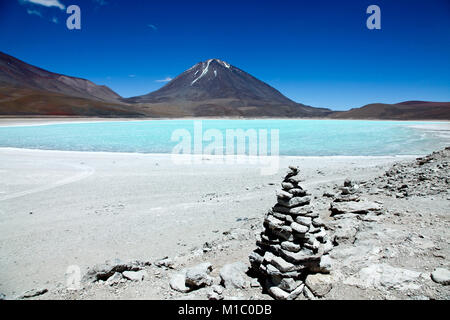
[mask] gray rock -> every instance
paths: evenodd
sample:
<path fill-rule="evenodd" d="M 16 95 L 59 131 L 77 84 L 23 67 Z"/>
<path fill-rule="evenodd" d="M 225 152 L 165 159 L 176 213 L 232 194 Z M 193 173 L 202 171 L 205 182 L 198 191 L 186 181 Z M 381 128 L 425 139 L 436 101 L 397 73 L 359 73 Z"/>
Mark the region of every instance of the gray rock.
<path fill-rule="evenodd" d="M 186 285 L 194 288 L 198 288 L 211 285 L 213 283 L 213 279 L 208 275 L 212 270 L 212 264 L 208 262 L 202 263 L 190 268 L 186 270 Z"/>
<path fill-rule="evenodd" d="M 315 296 L 322 297 L 326 295 L 332 288 L 333 280 L 331 276 L 327 274 L 323 274 L 317 273 L 319 274 L 314 274 L 308 275 L 305 281 L 306 286 L 308 287 Z"/>
<path fill-rule="evenodd" d="M 327 274 L 331 272 L 335 263 L 335 261 L 327 254 L 326 254 L 322 256 L 320 260 L 319 265 L 313 265 L 309 268 L 311 272 L 318 273 L 323 273 Z"/>
<path fill-rule="evenodd" d="M 264 225 L 268 228 L 273 230 L 279 228 L 284 225 L 284 221 L 278 219 L 271 215 L 269 215 L 265 218 L 264 223 Z"/>
<path fill-rule="evenodd" d="M 293 194 L 285 191 L 284 190 L 280 190 L 278 191 L 277 192 L 277 198 L 279 199 L 283 199 L 288 200 L 292 198 L 293 196 Z"/>
<path fill-rule="evenodd" d="M 314 227 L 321 227 L 325 226 L 325 224 L 323 220 L 319 217 L 312 219 L 312 223 Z"/>
<path fill-rule="evenodd" d="M 250 287 L 255 288 L 261 287 L 261 285 L 259 281 L 257 281 L 259 280 L 255 278 L 253 279 L 252 279 L 250 283 Z"/>
<path fill-rule="evenodd" d="M 285 241 L 281 243 L 281 247 L 286 250 L 293 252 L 297 252 L 301 250 L 301 246 L 292 242 L 288 241 Z"/>
<path fill-rule="evenodd" d="M 306 262 L 319 261 L 320 257 L 321 257 L 322 253 L 313 254 L 312 251 L 304 248 L 302 250 L 296 253 L 295 253 L 281 249 L 280 252 L 281 256 L 287 261 L 292 263 L 293 264 L 298 265 L 302 265 Z"/>
<path fill-rule="evenodd" d="M 218 285 L 214 285 L 213 287 L 212 285 L 212 290 L 218 294 L 220 295 L 223 294 L 224 288 L 222 286 Z"/>
<path fill-rule="evenodd" d="M 300 280 L 295 280 L 292 278 L 279 278 L 273 280 L 274 285 L 277 286 L 281 289 L 289 293 L 293 292 L 296 289 L 301 285 L 304 283 Z"/>
<path fill-rule="evenodd" d="M 278 276 L 290 278 L 295 278 L 300 276 L 302 274 L 298 271 L 294 271 L 282 273 L 275 267 L 271 264 L 269 264 L 265 266 L 263 265 L 260 266 L 260 270 L 270 276 Z M 302 266 L 298 266 L 299 270 Z"/>
<path fill-rule="evenodd" d="M 288 193 L 292 194 L 293 196 L 297 196 L 302 197 L 308 194 L 307 191 L 300 188 L 293 188 L 288 191 Z"/>
<path fill-rule="evenodd" d="M 134 281 L 140 281 L 145 280 L 143 279 L 149 276 L 145 270 L 141 270 L 139 271 L 125 271 L 122 273 L 123 277 L 129 280 Z"/>
<path fill-rule="evenodd" d="M 420 284 L 419 281 L 422 273 L 405 269 L 393 267 L 387 264 L 373 264 L 360 270 L 358 274 L 344 280 L 344 284 L 353 285 L 362 288 L 372 288 L 390 290 L 394 289 L 402 291 L 407 290 L 416 290 L 420 288 Z"/>
<path fill-rule="evenodd" d="M 249 256 L 249 260 L 252 265 L 258 265 L 262 263 L 263 261 L 263 257 L 259 254 L 256 252 L 252 252 Z"/>
<path fill-rule="evenodd" d="M 449 285 L 450 283 L 450 271 L 446 269 L 442 268 L 436 268 L 431 274 L 431 279 L 437 283 L 444 285 Z"/>
<path fill-rule="evenodd" d="M 288 208 L 292 208 L 294 207 L 306 205 L 310 203 L 310 197 L 306 196 L 304 197 L 295 197 L 289 200 L 278 199 L 278 202 L 279 204 Z"/>
<path fill-rule="evenodd" d="M 276 286 L 271 286 L 268 291 L 269 293 L 274 299 L 279 300 L 287 300 L 288 296 L 289 298 L 289 293 Z"/>
<path fill-rule="evenodd" d="M 282 182 L 281 185 L 284 191 L 285 190 L 289 190 L 294 188 L 295 187 L 292 183 L 288 182 Z"/>
<path fill-rule="evenodd" d="M 288 241 L 293 241 L 294 239 L 293 235 L 292 234 L 292 230 L 290 227 L 284 226 L 283 227 L 274 229 L 272 231 L 273 234 L 282 239 Z"/>
<path fill-rule="evenodd" d="M 303 179 L 300 175 L 293 175 L 295 176 L 291 176 L 286 179 L 289 182 L 295 185 L 299 185 L 297 184 L 303 181 Z"/>
<path fill-rule="evenodd" d="M 84 275 L 82 281 L 86 282 L 105 281 L 117 272 L 121 273 L 125 271 L 138 271 L 142 269 L 142 264 L 136 261 L 126 262 L 121 262 L 118 258 L 113 262 L 108 261 L 103 264 L 96 265 L 92 268 Z"/>
<path fill-rule="evenodd" d="M 315 218 L 319 217 L 319 213 L 317 212 L 312 212 L 314 211 L 303 214 L 306 218 L 307 217 Z"/>
<path fill-rule="evenodd" d="M 121 281 L 122 283 L 123 278 L 122 274 L 118 272 L 115 272 L 113 275 L 106 280 L 106 284 L 111 286 L 119 284 Z"/>
<path fill-rule="evenodd" d="M 339 190 L 340 190 L 342 195 L 347 195 L 351 194 L 351 188 L 347 187 L 343 186 L 345 187 L 340 187 Z"/>
<path fill-rule="evenodd" d="M 360 199 L 361 198 L 357 195 L 355 194 L 341 194 L 335 198 L 333 202 L 344 202 L 359 201 Z"/>
<path fill-rule="evenodd" d="M 186 286 L 186 277 L 184 273 L 180 273 L 173 275 L 172 278 L 171 277 L 169 284 L 172 289 L 177 291 L 179 292 L 186 293 L 190 291 L 192 289 Z"/>
<path fill-rule="evenodd" d="M 342 219 L 334 222 L 333 225 L 334 230 L 332 234 L 335 242 L 339 244 L 348 243 L 354 243 L 356 234 L 358 233 L 360 222 L 355 219 L 349 218 L 345 218 L 347 219 Z"/>
<path fill-rule="evenodd" d="M 171 270 L 174 266 L 174 264 L 173 260 L 167 257 L 164 258 L 159 260 L 154 263 L 154 266 L 162 268 L 160 267 L 171 268 Z"/>
<path fill-rule="evenodd" d="M 42 295 L 48 292 L 48 289 L 44 288 L 40 288 L 42 289 L 32 289 L 27 291 L 20 296 L 19 299 L 23 299 L 30 298 Z"/>
<path fill-rule="evenodd" d="M 210 300 L 216 301 L 221 300 L 222 300 L 225 298 L 221 295 L 220 295 L 217 293 L 211 290 L 212 291 L 208 291 L 207 295 L 207 299 Z"/>
<path fill-rule="evenodd" d="M 295 222 L 292 222 L 290 226 L 292 229 L 294 231 L 301 234 L 307 233 L 309 229 L 309 227 L 299 224 Z"/>
<path fill-rule="evenodd" d="M 280 220 L 286 221 L 286 222 L 290 223 L 294 221 L 291 215 L 277 212 L 272 212 L 272 215 L 276 218 Z"/>
<path fill-rule="evenodd" d="M 307 298 L 309 300 L 315 300 L 316 298 L 309 288 L 305 285 L 303 288 L 303 293 L 306 299 Z"/>
<path fill-rule="evenodd" d="M 272 265 L 281 272 L 284 273 L 294 271 L 298 270 L 297 269 L 295 265 L 286 261 L 282 258 L 274 255 L 270 252 L 266 252 L 265 257 L 264 255 L 264 260 Z"/>
<path fill-rule="evenodd" d="M 309 227 L 310 226 L 312 222 L 312 218 L 309 217 L 299 216 L 297 217 L 296 217 L 295 221 L 299 224 Z"/>
<path fill-rule="evenodd" d="M 302 293 L 304 289 L 305 285 L 303 283 L 296 288 L 296 289 L 291 292 L 286 300 L 294 300 L 298 298 Z"/>
<path fill-rule="evenodd" d="M 353 185 L 352 181 L 348 178 L 346 178 L 344 182 L 344 187 L 352 187 Z"/>
<path fill-rule="evenodd" d="M 249 281 L 246 280 L 246 273 L 249 267 L 245 263 L 241 262 L 237 262 L 229 264 L 222 267 L 219 274 L 221 279 L 221 283 L 227 288 L 234 288 L 243 289 L 249 287 Z"/>
<path fill-rule="evenodd" d="M 352 202 L 340 202 L 332 203 L 330 208 L 332 212 L 333 215 L 347 213 L 352 213 L 365 214 L 369 212 L 370 211 L 378 211 L 382 209 L 382 206 L 379 204 L 374 202 L 364 201 L 356 202 L 350 201 Z"/>
<path fill-rule="evenodd" d="M 279 212 L 282 213 L 289 214 L 297 216 L 298 215 L 305 215 L 313 212 L 313 207 L 309 205 L 301 206 L 293 208 L 288 208 L 279 204 L 277 204 L 271 209 L 275 212 Z"/>

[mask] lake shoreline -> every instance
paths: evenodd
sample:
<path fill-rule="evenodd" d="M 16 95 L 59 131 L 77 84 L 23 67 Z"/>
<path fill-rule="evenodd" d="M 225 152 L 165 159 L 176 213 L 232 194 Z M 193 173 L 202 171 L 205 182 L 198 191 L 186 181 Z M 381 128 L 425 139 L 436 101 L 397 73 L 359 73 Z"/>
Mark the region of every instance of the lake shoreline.
<path fill-rule="evenodd" d="M 427 122 L 446 123 L 450 126 L 450 120 L 431 120 L 427 119 L 423 120 L 397 120 L 375 119 L 343 119 L 321 118 L 249 118 L 227 117 L 206 117 L 198 118 L 194 117 L 178 118 L 108 118 L 86 117 L 61 117 L 57 116 L 53 117 L 43 117 L 39 116 L 33 117 L 28 117 L 0 116 L 0 127 L 19 126 L 31 126 L 56 124 L 77 123 L 88 123 L 111 122 L 122 122 L 145 121 L 156 121 L 179 120 L 190 120 L 194 121 L 211 120 L 246 120 L 250 121 L 257 120 L 318 120 L 341 121 L 371 121 L 394 122 L 403 122 L 407 123 L 412 122 Z"/>

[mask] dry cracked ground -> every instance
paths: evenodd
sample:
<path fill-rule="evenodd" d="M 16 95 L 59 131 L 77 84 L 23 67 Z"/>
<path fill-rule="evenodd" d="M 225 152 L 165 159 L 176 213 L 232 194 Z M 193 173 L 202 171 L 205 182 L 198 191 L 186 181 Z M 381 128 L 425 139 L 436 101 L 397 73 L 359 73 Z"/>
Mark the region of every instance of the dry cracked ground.
<path fill-rule="evenodd" d="M 366 181 L 357 181 L 343 177 L 341 185 L 325 183 L 316 186 L 310 191 L 313 198 L 312 203 L 326 224 L 327 231 L 333 240 L 334 247 L 330 254 L 332 259 L 331 272 L 327 274 L 318 274 L 306 279 L 306 291 L 296 299 L 450 299 L 450 260 L 450 195 L 449 190 L 450 174 L 450 147 L 423 158 L 398 162 L 378 178 Z M 188 253 L 173 257 L 162 257 L 156 261 L 109 261 L 102 265 L 94 266 L 81 278 L 81 287 L 67 288 L 65 284 L 59 284 L 55 289 L 37 288 L 22 295 L 22 299 L 237 299 L 273 299 L 262 288 L 260 282 L 247 272 L 249 265 L 248 255 L 255 249 L 255 241 L 263 229 L 263 212 L 260 219 L 240 219 L 240 226 L 223 233 L 218 233 L 201 247 L 194 248 Z"/>

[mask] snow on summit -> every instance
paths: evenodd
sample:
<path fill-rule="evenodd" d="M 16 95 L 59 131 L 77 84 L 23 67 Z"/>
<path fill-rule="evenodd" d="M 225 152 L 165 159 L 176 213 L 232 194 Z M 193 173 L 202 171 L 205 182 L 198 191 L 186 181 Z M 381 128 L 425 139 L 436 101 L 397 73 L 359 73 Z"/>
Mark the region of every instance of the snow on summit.
<path fill-rule="evenodd" d="M 202 69 L 197 70 L 194 74 L 196 77 L 191 83 L 191 86 L 201 79 L 206 75 L 207 75 L 210 70 L 210 65 L 213 61 L 224 67 L 230 70 L 231 66 L 231 65 L 226 62 L 219 59 L 208 59 L 207 61 L 201 62 L 195 65 L 188 70 L 188 71 L 193 69 L 200 68 Z M 216 78 L 218 73 L 217 69 L 213 69 L 214 75 Z M 201 72 L 201 74 L 197 77 L 197 73 Z"/>

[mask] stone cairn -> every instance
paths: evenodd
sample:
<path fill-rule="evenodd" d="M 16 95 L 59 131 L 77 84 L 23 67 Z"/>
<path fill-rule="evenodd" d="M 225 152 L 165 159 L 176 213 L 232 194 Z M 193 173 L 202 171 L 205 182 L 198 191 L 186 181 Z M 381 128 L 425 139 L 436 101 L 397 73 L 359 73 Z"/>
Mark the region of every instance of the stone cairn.
<path fill-rule="evenodd" d="M 270 295 L 276 299 L 285 300 L 294 300 L 302 293 L 309 297 L 308 288 L 303 284 L 308 274 L 320 272 L 329 273 L 330 265 L 324 257 L 334 247 L 325 230 L 323 222 L 310 204 L 311 199 L 309 193 L 298 184 L 301 180 L 298 167 L 289 166 L 289 171 L 281 184 L 283 190 L 277 191 L 277 204 L 266 214 L 264 222 L 264 229 L 256 243 L 258 248 L 250 254 L 249 258 L 251 265 L 251 269 L 259 275 L 263 285 Z"/>

